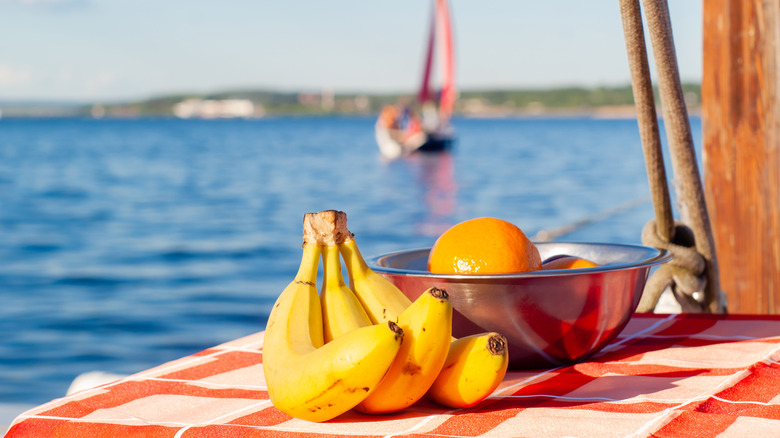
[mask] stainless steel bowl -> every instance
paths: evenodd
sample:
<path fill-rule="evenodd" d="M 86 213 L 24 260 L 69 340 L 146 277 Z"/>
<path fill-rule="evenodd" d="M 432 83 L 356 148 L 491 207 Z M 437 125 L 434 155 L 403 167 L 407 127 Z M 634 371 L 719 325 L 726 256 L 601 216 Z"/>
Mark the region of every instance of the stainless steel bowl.
<path fill-rule="evenodd" d="M 448 292 L 454 309 L 453 322 L 453 336 L 460 337 L 492 330 L 503 334 L 509 342 L 510 369 L 531 369 L 562 365 L 584 359 L 599 351 L 618 335 L 635 312 L 651 267 L 671 260 L 671 255 L 664 251 L 640 245 L 553 242 L 536 244 L 543 260 L 563 254 L 586 258 L 602 266 L 591 268 L 535 271 L 527 273 L 498 275 L 443 275 L 427 272 L 429 248 L 403 251 L 379 256 L 367 260 L 372 269 L 389 279 L 413 300 L 430 287 L 442 288 Z"/>

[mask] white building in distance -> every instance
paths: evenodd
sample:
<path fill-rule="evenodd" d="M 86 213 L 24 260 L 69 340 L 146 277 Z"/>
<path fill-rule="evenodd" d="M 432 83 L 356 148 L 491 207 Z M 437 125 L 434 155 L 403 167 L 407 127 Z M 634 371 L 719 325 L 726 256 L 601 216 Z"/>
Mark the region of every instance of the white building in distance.
<path fill-rule="evenodd" d="M 257 112 L 254 103 L 246 99 L 233 99 L 217 100 L 193 98 L 179 102 L 173 106 L 173 111 L 174 115 L 180 118 L 204 118 L 208 119 L 217 118 L 246 118 L 262 116 L 264 111 L 261 106 Z"/>

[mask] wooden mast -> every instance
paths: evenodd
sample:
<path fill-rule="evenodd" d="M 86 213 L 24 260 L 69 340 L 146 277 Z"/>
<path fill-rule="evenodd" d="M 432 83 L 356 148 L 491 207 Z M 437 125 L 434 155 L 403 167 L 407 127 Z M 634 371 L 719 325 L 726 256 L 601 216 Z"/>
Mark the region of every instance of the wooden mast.
<path fill-rule="evenodd" d="M 703 68 L 702 91 L 703 157 L 706 198 L 710 212 L 720 271 L 721 286 L 726 294 L 729 313 L 765 313 L 780 314 L 780 94 L 780 1 L 748 0 L 705 0 L 703 4 Z"/>

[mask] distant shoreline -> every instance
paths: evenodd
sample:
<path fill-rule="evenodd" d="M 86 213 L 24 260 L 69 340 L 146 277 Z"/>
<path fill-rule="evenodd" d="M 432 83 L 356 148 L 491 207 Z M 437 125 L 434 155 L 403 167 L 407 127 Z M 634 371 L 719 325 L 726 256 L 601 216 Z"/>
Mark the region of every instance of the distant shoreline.
<path fill-rule="evenodd" d="M 478 119 L 523 119 L 546 118 L 580 118 L 603 119 L 636 119 L 636 108 L 632 105 L 625 106 L 608 106 L 585 109 L 581 108 L 558 108 L 532 111 L 526 110 L 503 111 L 499 110 L 489 110 L 478 112 L 459 112 L 454 114 L 455 118 Z M 118 120 L 131 119 L 178 118 L 172 114 L 151 114 L 117 115 L 107 114 L 99 116 L 82 111 L 70 110 L 62 110 L 56 111 L 45 108 L 30 108 L 5 110 L 0 106 L 0 120 L 7 119 L 55 119 L 78 118 Z M 268 114 L 258 117 L 226 117 L 210 118 L 219 120 L 242 119 L 269 119 L 291 117 L 363 117 L 372 118 L 376 117 L 378 113 L 309 113 L 292 112 Z M 701 117 L 701 107 L 688 107 L 688 114 L 693 117 Z M 663 117 L 662 110 L 659 106 L 658 111 L 659 120 Z M 193 119 L 208 119 L 204 118 L 193 117 Z"/>
<path fill-rule="evenodd" d="M 127 118 L 167 116 L 185 118 L 257 118 L 272 116 L 313 115 L 376 115 L 384 105 L 415 101 L 412 95 L 388 94 L 335 93 L 325 90 L 318 92 L 282 92 L 258 90 L 244 90 L 204 94 L 180 94 L 155 97 L 138 101 L 109 103 L 0 101 L 0 118 L 21 117 L 68 117 L 77 116 L 99 118 Z M 631 85 L 586 88 L 580 87 L 516 90 L 465 90 L 460 93 L 455 109 L 455 115 L 467 117 L 567 117 L 634 118 L 635 112 Z M 698 112 L 700 104 L 700 84 L 683 84 L 683 92 L 691 114 Z"/>

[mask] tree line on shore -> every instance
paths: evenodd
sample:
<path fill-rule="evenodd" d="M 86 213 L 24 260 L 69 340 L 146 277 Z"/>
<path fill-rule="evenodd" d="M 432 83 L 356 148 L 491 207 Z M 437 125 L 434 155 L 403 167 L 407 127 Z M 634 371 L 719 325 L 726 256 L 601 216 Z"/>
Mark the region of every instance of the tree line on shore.
<path fill-rule="evenodd" d="M 257 90 L 236 90 L 205 94 L 174 94 L 127 102 L 60 105 L 55 108 L 34 108 L 29 106 L 18 108 L 0 106 L 4 116 L 42 114 L 70 116 L 76 115 L 110 117 L 159 117 L 174 116 L 176 105 L 186 101 L 200 101 L 215 102 L 238 101 L 251 102 L 254 108 L 253 116 L 280 115 L 349 115 L 377 113 L 384 105 L 413 100 L 415 96 L 396 93 L 375 94 L 369 93 L 336 93 L 328 91 L 310 91 L 300 92 Z M 630 109 L 634 104 L 632 89 L 630 85 L 607 87 L 563 87 L 551 88 L 462 90 L 459 95 L 455 110 L 458 115 L 490 115 L 537 114 L 574 112 L 583 113 L 609 109 Z M 683 83 L 683 89 L 689 108 L 694 111 L 698 109 L 700 102 L 700 83 Z"/>

